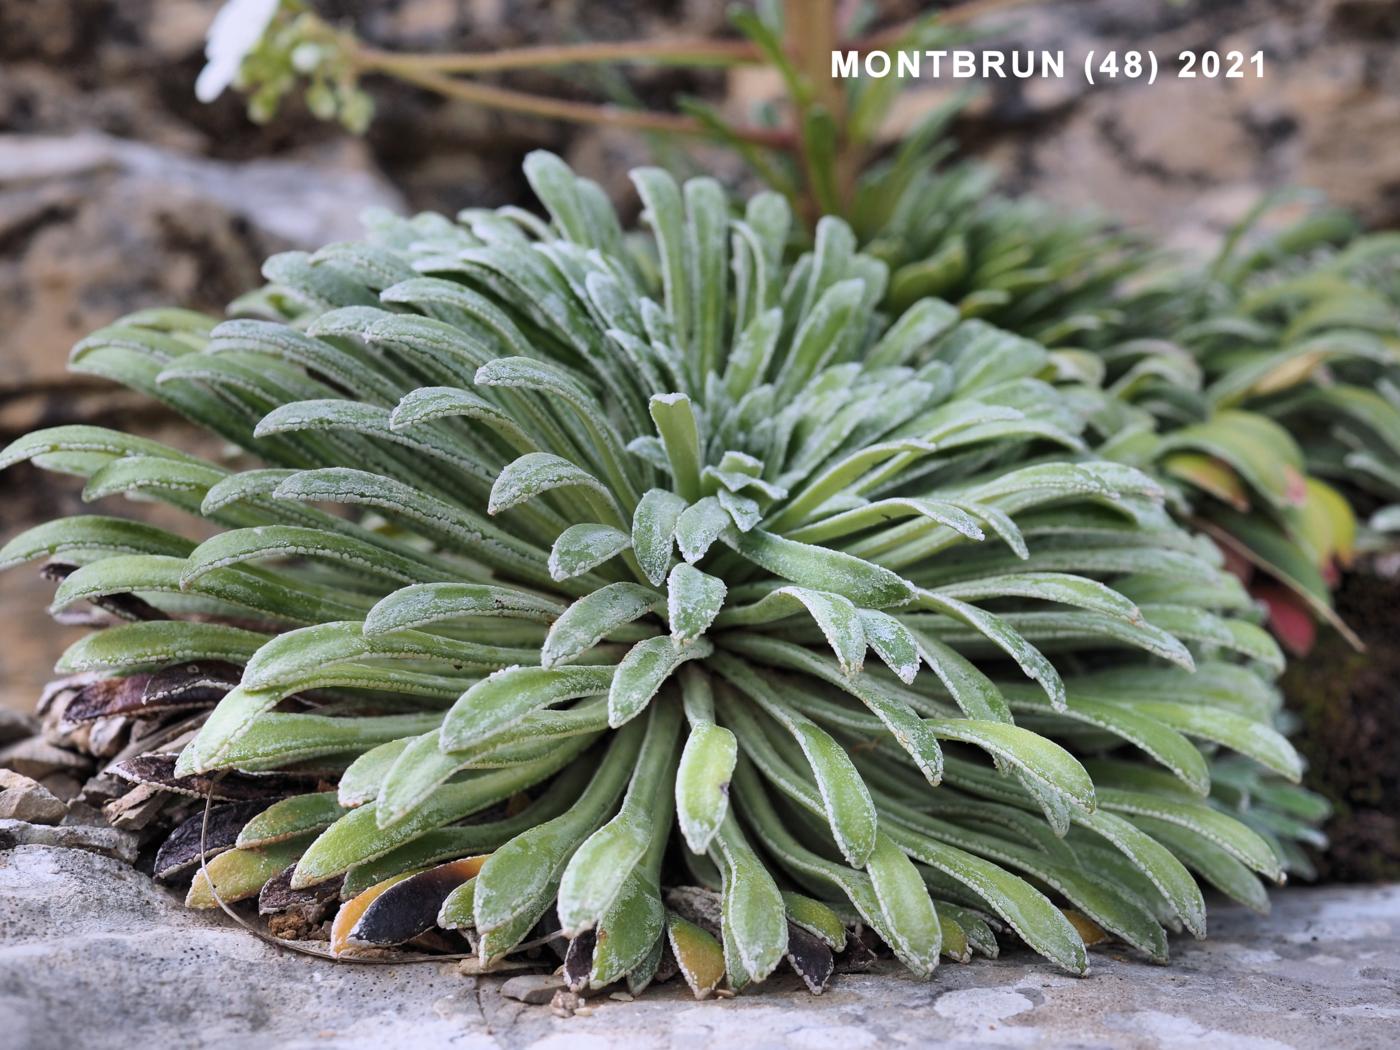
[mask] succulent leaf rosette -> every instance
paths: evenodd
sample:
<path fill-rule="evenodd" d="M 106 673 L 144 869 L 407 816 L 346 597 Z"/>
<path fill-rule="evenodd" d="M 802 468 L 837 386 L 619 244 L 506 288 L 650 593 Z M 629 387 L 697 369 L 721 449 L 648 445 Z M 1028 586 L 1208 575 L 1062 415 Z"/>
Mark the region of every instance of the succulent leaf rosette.
<path fill-rule="evenodd" d="M 1266 199 L 1229 234 L 1209 263 L 1183 265 L 1103 220 L 1062 216 L 1041 200 L 990 193 L 991 174 L 971 164 L 935 169 L 936 146 L 919 150 L 912 140 L 891 162 L 863 172 L 852 213 L 861 244 L 891 267 L 883 308 L 897 313 L 932 295 L 1049 347 L 1056 374 L 1084 384 L 1075 396 L 1090 420 L 1083 436 L 1100 455 L 1144 469 L 1166 485 L 1178 517 L 1195 516 L 1232 554 L 1270 610 L 1270 626 L 1295 653 L 1310 649 L 1318 620 L 1330 623 L 1360 645 L 1331 609 L 1331 588 L 1358 551 L 1390 548 L 1400 527 L 1400 473 L 1391 466 L 1400 455 L 1400 241 L 1393 233 L 1362 235 L 1353 219 L 1335 209 L 1315 206 L 1271 236 L 1253 227 L 1284 200 Z"/>
<path fill-rule="evenodd" d="M 131 778 L 217 798 L 221 847 L 205 865 L 198 828 L 179 828 L 156 862 L 158 875 L 192 874 L 191 905 L 258 899 L 264 913 L 328 901 L 335 953 L 455 937 L 490 967 L 551 937 L 573 988 L 624 982 L 634 991 L 678 969 L 698 996 L 761 981 L 787 960 L 815 990 L 874 945 L 925 977 L 943 956 L 995 955 L 1003 931 L 1071 973 L 1087 972 L 1086 944 L 1110 938 L 1165 962 L 1168 931 L 1206 932 L 1202 884 L 1263 910 L 1264 885 L 1301 866 L 1318 803 L 1294 787 L 1300 760 L 1277 728 L 1279 651 L 1214 546 L 1174 522 L 1150 476 L 1089 453 L 1075 389 L 1042 346 L 926 297 L 887 315 L 888 271 L 838 218 L 820 221 L 811 250 L 794 257 L 788 204 L 769 192 L 734 210 L 718 182 L 637 170 L 645 231 L 625 232 L 599 188 L 545 153 L 526 165 L 549 219 L 516 208 L 372 220 L 370 240 L 269 259 L 267 286 L 234 304 L 227 322 L 170 309 L 136 314 L 78 344 L 72 366 L 148 393 L 240 450 L 218 463 L 100 427 L 64 426 L 21 437 L 1 457 L 87 478 L 85 496 L 161 500 L 220 529 L 203 543 L 117 516 L 73 516 L 18 535 L 0 553 L 4 565 L 46 557 L 63 565 L 55 608 L 91 603 L 118 620 L 72 646 L 60 669 L 87 675 L 86 711 L 191 719 L 199 728 L 125 767 Z"/>

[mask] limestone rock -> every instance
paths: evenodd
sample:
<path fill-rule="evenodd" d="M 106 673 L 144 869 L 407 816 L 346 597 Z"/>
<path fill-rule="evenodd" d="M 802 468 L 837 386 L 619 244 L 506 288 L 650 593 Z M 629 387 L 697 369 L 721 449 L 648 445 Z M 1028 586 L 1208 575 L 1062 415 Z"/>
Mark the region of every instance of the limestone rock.
<path fill-rule="evenodd" d="M 1230 1050 L 1365 1050 L 1392 1044 L 1397 1016 L 1394 978 L 1400 967 L 1400 886 L 1283 890 L 1267 919 L 1226 907 L 1212 911 L 1209 941 L 1175 940 L 1170 968 L 1127 961 L 1114 951 L 1094 951 L 1091 977 L 1070 978 L 1010 944 L 1000 960 L 941 965 L 931 981 L 918 981 L 884 967 L 870 974 L 839 976 L 819 999 L 801 990 L 795 978 L 775 979 L 734 999 L 696 1003 L 679 980 L 650 989 L 633 1003 L 600 996 L 572 1018 L 505 997 L 500 977 L 463 977 L 454 964 L 338 965 L 269 947 L 219 914 L 191 913 L 144 875 L 102 856 L 23 845 L 0 856 L 0 1016 L 6 1017 L 6 1043 L 32 1050 L 110 1050 L 113 1046 L 258 1047 L 395 1050 L 447 1045 L 475 1050 L 567 1047 L 571 1050 L 672 1050 L 733 1045 L 756 1050 L 862 1050 L 888 1046 L 1039 1047 Z"/>
<path fill-rule="evenodd" d="M 66 805 L 44 786 L 32 778 L 8 769 L 0 769 L 0 819 L 10 819 L 37 824 L 58 824 L 66 814 Z"/>
<path fill-rule="evenodd" d="M 84 774 L 92 770 L 92 762 L 87 757 L 49 743 L 39 737 L 33 737 L 12 744 L 0 751 L 0 769 L 9 769 L 28 777 L 40 779 L 55 773 Z"/>
<path fill-rule="evenodd" d="M 55 847 L 73 851 L 85 851 L 105 856 L 129 865 L 135 862 L 139 846 L 136 836 L 128 832 L 108 827 L 84 825 L 69 825 L 53 827 L 11 819 L 0 819 L 0 851 L 24 846 Z"/>
<path fill-rule="evenodd" d="M 352 155 L 363 148 L 349 144 L 323 161 L 259 160 L 240 165 L 88 132 L 74 136 L 0 135 L 0 237 L 9 247 L 0 268 L 0 324 L 14 353 L 7 353 L 0 391 L 57 382 L 63 375 L 68 349 L 81 336 L 133 309 L 172 302 L 213 311 L 260 282 L 260 263 L 269 254 L 292 247 L 311 247 L 360 235 L 359 213 L 370 207 L 403 208 L 399 196 Z"/>

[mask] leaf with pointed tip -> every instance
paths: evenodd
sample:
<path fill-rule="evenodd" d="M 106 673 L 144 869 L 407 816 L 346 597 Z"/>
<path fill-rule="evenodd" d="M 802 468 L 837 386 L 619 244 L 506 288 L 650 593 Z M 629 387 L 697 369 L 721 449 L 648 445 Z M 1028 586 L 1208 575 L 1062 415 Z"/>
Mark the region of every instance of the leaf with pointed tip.
<path fill-rule="evenodd" d="M 592 740 L 586 736 L 563 740 L 551 754 L 534 762 L 506 769 L 481 772 L 459 782 L 442 785 L 427 802 L 407 818 L 387 828 L 378 828 L 375 803 L 364 804 L 339 819 L 308 847 L 292 877 L 292 888 L 303 888 L 339 875 L 355 865 L 370 862 L 429 832 L 480 811 L 542 781 L 570 763 Z"/>
<path fill-rule="evenodd" d="M 640 585 L 628 582 L 620 582 L 605 586 L 577 600 L 562 613 L 550 629 L 541 648 L 540 665 L 547 668 L 571 661 L 595 645 L 606 635 L 656 609 L 663 602 L 660 594 Z"/>
<path fill-rule="evenodd" d="M 860 610 L 849 600 L 840 595 L 802 587 L 783 587 L 769 593 L 752 605 L 727 610 L 720 622 L 724 626 L 765 624 L 804 611 L 812 617 L 836 656 L 843 671 L 849 675 L 859 674 L 862 669 L 866 647 L 866 637 Z"/>
<path fill-rule="evenodd" d="M 861 606 L 875 608 L 904 604 L 914 597 L 915 588 L 890 570 L 839 551 L 793 541 L 759 529 L 739 536 L 734 546 L 744 557 L 771 572 L 801 586 L 836 593 Z"/>
<path fill-rule="evenodd" d="M 440 582 L 417 584 L 399 589 L 381 599 L 366 615 L 362 632 L 371 636 L 419 628 L 460 617 L 489 616 L 538 620 L 548 620 L 560 614 L 562 606 L 553 599 L 530 592 L 486 584 Z"/>
<path fill-rule="evenodd" d="M 695 854 L 707 851 L 728 810 L 730 781 L 737 757 L 737 741 L 730 730 L 708 721 L 693 725 L 683 751 L 675 782 L 677 819 L 688 846 Z"/>
<path fill-rule="evenodd" d="M 302 713 L 274 713 L 255 716 L 237 737 L 221 749 L 217 758 L 204 763 L 205 769 L 232 768 L 251 770 L 282 767 L 298 762 L 333 755 L 358 755 L 382 743 L 436 727 L 440 720 L 438 713 L 354 717 L 348 718 Z"/>
<path fill-rule="evenodd" d="M 914 630 L 913 633 L 917 641 L 920 656 L 938 678 L 957 704 L 969 717 L 1006 722 L 1013 721 L 1006 699 L 994 683 L 968 659 L 949 646 L 927 634 Z"/>
<path fill-rule="evenodd" d="M 913 971 L 927 976 L 935 969 L 943 942 L 943 934 L 934 905 L 918 869 L 888 836 L 878 835 L 875 847 L 865 865 L 889 931 L 898 941 L 891 946 Z"/>
<path fill-rule="evenodd" d="M 357 570 L 400 582 L 415 583 L 431 579 L 435 572 L 430 566 L 389 549 L 349 536 L 314 528 L 290 525 L 270 525 L 221 532 L 199 545 L 189 556 L 183 579 L 191 584 L 210 571 L 251 561 L 282 558 L 315 558 L 343 564 Z"/>
<path fill-rule="evenodd" d="M 649 582 L 658 586 L 665 580 L 671 559 L 677 522 L 687 505 L 685 500 L 671 492 L 661 489 L 651 489 L 643 495 L 634 513 L 632 528 L 632 546 L 638 562 Z"/>
<path fill-rule="evenodd" d="M 1195 937 L 1204 937 L 1206 930 L 1206 905 L 1200 889 L 1189 873 L 1161 843 L 1126 819 L 1114 813 L 1102 810 L 1089 814 L 1075 814 L 1074 822 L 1096 833 L 1112 844 L 1158 891 L 1174 913 Z"/>
<path fill-rule="evenodd" d="M 61 673 L 79 673 L 93 671 L 131 671 L 193 661 L 221 661 L 243 665 L 269 640 L 267 635 L 220 624 L 177 621 L 151 621 L 116 626 L 86 636 L 69 647 L 59 659 L 55 669 Z"/>
<path fill-rule="evenodd" d="M 472 391 L 456 387 L 426 387 L 417 389 L 405 395 L 391 413 L 389 425 L 392 430 L 408 430 L 438 419 L 456 417 L 462 417 L 480 422 L 502 436 L 518 452 L 539 451 L 534 441 L 510 414 Z"/>
<path fill-rule="evenodd" d="M 608 694 L 609 722 L 613 729 L 621 726 L 639 714 L 679 665 L 687 660 L 707 658 L 714 650 L 708 639 L 701 638 L 684 645 L 667 636 L 658 636 L 635 644 L 616 668 Z"/>
<path fill-rule="evenodd" d="M 614 735 L 607 752 L 587 788 L 569 810 L 550 821 L 533 826 L 493 853 L 478 875 L 473 904 L 476 929 L 484 935 L 498 929 L 509 929 L 512 935 L 524 936 L 555 896 L 564 867 L 586 837 L 595 830 L 621 794 L 637 758 L 643 735 L 639 724 Z M 487 959 L 512 946 L 498 943 L 483 948 Z"/>
<path fill-rule="evenodd" d="M 722 608 L 727 590 L 722 580 L 704 573 L 690 565 L 682 563 L 674 567 L 669 576 L 667 587 L 667 608 L 672 638 L 681 643 L 690 642 L 704 635 Z"/>
<path fill-rule="evenodd" d="M 788 731 L 799 746 L 817 786 L 823 811 L 839 849 L 853 867 L 863 867 L 876 846 L 878 815 L 869 791 L 846 750 L 814 722 L 793 708 L 763 682 L 752 666 L 722 655 L 714 661 L 717 669 Z"/>
<path fill-rule="evenodd" d="M 860 609 L 859 614 L 865 641 L 895 675 L 906 684 L 913 683 L 920 666 L 920 654 L 918 642 L 912 632 L 896 618 L 878 610 Z"/>
<path fill-rule="evenodd" d="M 325 622 L 272 637 L 248 662 L 242 685 L 249 689 L 264 689 L 281 687 L 301 689 L 320 688 L 335 680 L 334 667 L 374 659 L 411 660 L 431 657 L 447 663 L 454 669 L 490 669 L 533 657 L 533 650 L 508 648 L 462 641 L 420 631 L 402 631 L 366 637 L 360 621 Z"/>
<path fill-rule="evenodd" d="M 670 800 L 667 788 L 675 769 L 675 740 L 682 716 L 674 704 L 652 709 L 636 766 L 619 812 L 581 844 L 564 869 L 558 896 L 558 916 L 562 928 L 571 936 L 597 925 L 615 906 L 629 907 L 619 896 L 625 894 L 629 877 L 644 870 L 639 866 L 650 849 L 660 856 L 669 833 Z M 648 947 L 659 930 L 637 945 L 640 950 Z"/>
<path fill-rule="evenodd" d="M 900 497 L 884 499 L 862 505 L 807 524 L 787 534 L 793 540 L 812 543 L 845 536 L 883 522 L 909 517 L 922 517 L 934 523 L 945 526 L 958 534 L 975 541 L 981 541 L 986 537 L 972 515 L 955 504 L 941 501 Z"/>
<path fill-rule="evenodd" d="M 1249 867 L 1270 879 L 1279 880 L 1283 875 L 1279 860 L 1263 838 L 1240 821 L 1201 802 L 1180 798 L 1172 798 L 1140 792 L 1103 787 L 1098 790 L 1099 803 L 1107 809 L 1136 816 L 1148 816 L 1174 824 L 1219 846 Z"/>
<path fill-rule="evenodd" d="M 628 533 L 612 526 L 595 523 L 578 523 L 564 530 L 555 541 L 549 557 L 548 567 L 553 580 L 563 581 L 588 572 L 631 547 L 632 540 Z"/>
<path fill-rule="evenodd" d="M 441 746 L 444 751 L 460 750 L 518 722 L 533 711 L 583 697 L 608 693 L 617 669 L 610 666 L 552 668 L 514 666 L 495 672 L 466 691 L 446 714 L 441 733 Z"/>
<path fill-rule="evenodd" d="M 941 613 L 965 624 L 985 637 L 1015 660 L 1025 674 L 1041 685 L 1057 710 L 1065 705 L 1065 691 L 1062 679 L 1049 660 L 1001 617 L 964 602 L 926 591 L 920 591 L 918 596 L 921 605 Z"/>
<path fill-rule="evenodd" d="M 240 848 L 259 848 L 303 834 L 321 831 L 347 812 L 346 808 L 339 803 L 335 792 L 319 792 L 282 799 L 253 817 L 239 832 L 237 844 Z"/>
<path fill-rule="evenodd" d="M 687 507 L 677 518 L 674 533 L 682 555 L 686 562 L 693 564 L 703 558 L 714 542 L 732 527 L 732 519 L 724 507 L 716 497 L 708 496 Z"/>
<path fill-rule="evenodd" d="M 44 523 L 25 530 L 0 547 L 0 570 L 43 557 L 63 556 L 67 560 L 85 560 L 116 555 L 154 555 L 178 558 L 186 557 L 195 547 L 195 543 L 155 526 L 119 518 L 94 515 L 77 515 Z"/>
<path fill-rule="evenodd" d="M 1017 597 L 1064 604 L 1133 622 L 1140 622 L 1143 615 L 1134 603 L 1106 585 L 1082 576 L 1052 572 L 1018 572 L 1010 574 L 976 578 L 938 587 L 935 592 L 947 598 L 973 602 L 990 598 Z"/>
<path fill-rule="evenodd" d="M 976 745 L 1031 776 L 1081 809 L 1092 811 L 1095 805 L 1094 785 L 1088 774 L 1074 757 L 1060 746 L 1028 730 L 1008 723 L 967 719 L 930 719 L 925 724 L 941 737 Z"/>
<path fill-rule="evenodd" d="M 1060 910 L 1027 882 L 1007 872 L 998 865 L 905 828 L 896 826 L 888 829 L 889 836 L 912 857 L 946 874 L 970 889 L 1015 930 L 1022 939 L 1041 955 L 1072 973 L 1081 974 L 1088 972 L 1087 953 L 1078 932 Z"/>
<path fill-rule="evenodd" d="M 772 877 L 747 842 L 734 817 L 731 813 L 724 821 L 712 851 L 723 861 L 724 883 L 722 910 L 722 930 L 726 957 L 732 982 L 738 974 L 748 981 L 763 981 L 781 961 L 787 946 L 787 925 L 782 896 Z"/>
<path fill-rule="evenodd" d="M 1178 731 L 1207 740 L 1243 754 L 1295 782 L 1302 776 L 1302 760 L 1287 739 L 1271 727 L 1236 713 L 1214 709 L 1201 704 L 1166 701 L 1133 701 L 1130 708 L 1142 715 L 1153 718 Z"/>
<path fill-rule="evenodd" d="M 602 495 L 607 499 L 611 498 L 608 489 L 592 474 L 562 457 L 549 453 L 526 453 L 510 463 L 501 471 L 492 487 L 488 504 L 488 512 L 493 515 L 530 500 L 546 492 L 565 487 L 580 487 Z"/>

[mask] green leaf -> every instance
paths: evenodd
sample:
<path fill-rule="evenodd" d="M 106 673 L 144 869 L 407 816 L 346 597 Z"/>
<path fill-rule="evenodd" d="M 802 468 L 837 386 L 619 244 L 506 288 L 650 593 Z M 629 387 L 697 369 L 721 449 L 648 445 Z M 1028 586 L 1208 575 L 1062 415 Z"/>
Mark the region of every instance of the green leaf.
<path fill-rule="evenodd" d="M 862 669 L 866 647 L 866 639 L 861 612 L 852 602 L 840 595 L 799 587 L 783 587 L 771 592 L 752 605 L 727 610 L 720 622 L 721 626 L 756 625 L 780 620 L 802 610 L 810 614 L 835 654 L 842 669 L 848 675 L 858 675 Z"/>
<path fill-rule="evenodd" d="M 319 792 L 282 799 L 256 815 L 239 831 L 237 846 L 244 849 L 259 848 L 305 834 L 322 830 L 349 811 L 339 803 L 335 792 Z"/>
<path fill-rule="evenodd" d="M 559 615 L 563 607 L 553 599 L 530 592 L 492 585 L 448 582 L 417 584 L 399 589 L 381 599 L 366 615 L 362 629 L 364 634 L 374 636 L 424 627 L 460 617 L 489 616 L 545 621 Z"/>
<path fill-rule="evenodd" d="M 1206 928 L 1206 907 L 1201 891 L 1184 867 L 1155 839 L 1116 814 L 1101 811 L 1090 814 L 1075 814 L 1075 822 L 1097 833 L 1113 844 L 1158 890 L 1187 929 L 1197 937 L 1204 937 Z"/>
<path fill-rule="evenodd" d="M 65 560 L 79 560 L 116 555 L 153 555 L 182 558 L 195 549 L 195 543 L 155 526 L 114 517 L 91 515 L 75 515 L 34 526 L 15 536 L 0 548 L 0 570 L 40 558 L 64 556 Z"/>
<path fill-rule="evenodd" d="M 687 563 L 694 563 L 703 558 L 714 542 L 732 528 L 733 520 L 717 497 L 708 496 L 685 508 L 676 519 L 674 534 L 682 555 Z"/>
<path fill-rule="evenodd" d="M 688 644 L 680 644 L 670 637 L 658 636 L 635 644 L 617 667 L 608 694 L 609 723 L 614 729 L 631 720 L 644 709 L 666 680 L 680 664 L 688 660 L 707 658 L 714 650 L 708 639 L 700 638 Z"/>
<path fill-rule="evenodd" d="M 651 489 L 643 495 L 634 513 L 632 527 L 632 544 L 637 560 L 649 582 L 658 587 L 665 579 L 670 565 L 677 522 L 687 505 L 685 500 L 667 490 Z"/>
<path fill-rule="evenodd" d="M 524 831 L 492 854 L 480 871 L 474 895 L 475 927 L 481 935 L 504 929 L 517 938 L 524 936 L 555 896 L 564 867 L 578 846 L 598 825 L 619 796 L 636 761 L 643 736 L 640 724 L 613 735 L 613 740 L 588 787 L 570 809 L 557 818 Z M 494 944 L 483 939 L 480 951 L 484 959 L 494 958 L 515 945 L 496 940 Z"/>
<path fill-rule="evenodd" d="M 571 936 L 595 926 L 618 899 L 630 877 L 659 833 L 664 841 L 666 828 L 657 828 L 651 816 L 659 798 L 666 799 L 666 782 L 674 776 L 676 735 L 680 725 L 680 713 L 675 705 L 652 707 L 637 765 L 618 813 L 581 844 L 564 869 L 559 889 L 558 914 L 562 928 Z M 669 801 L 662 804 L 669 815 Z"/>
<path fill-rule="evenodd" d="M 1142 613 L 1133 602 L 1102 583 L 1080 576 L 1063 573 L 1024 572 L 977 578 L 936 588 L 936 593 L 945 597 L 974 602 L 991 598 L 1019 597 L 1068 605 L 1135 622 L 1141 621 Z"/>
<path fill-rule="evenodd" d="M 1287 739 L 1271 727 L 1236 713 L 1211 708 L 1200 704 L 1140 700 L 1131 702 L 1132 709 L 1141 714 L 1155 719 L 1181 732 L 1207 740 L 1253 758 L 1265 766 L 1295 782 L 1301 778 L 1302 760 Z"/>
<path fill-rule="evenodd" d="M 530 500 L 544 493 L 561 488 L 582 488 L 601 495 L 607 501 L 612 500 L 609 490 L 594 476 L 566 459 L 551 453 L 527 453 L 508 464 L 501 471 L 492 487 L 488 504 L 488 512 L 493 515 Z"/>
<path fill-rule="evenodd" d="M 364 804 L 339 819 L 312 843 L 301 858 L 291 880 L 293 889 L 311 886 L 342 873 L 355 865 L 370 862 L 437 828 L 465 818 L 547 778 L 566 765 L 591 741 L 589 737 L 576 737 L 563 741 L 550 755 L 529 764 L 479 773 L 461 781 L 440 786 L 430 800 L 407 818 L 387 828 L 378 828 L 375 803 Z"/>
<path fill-rule="evenodd" d="M 906 684 L 913 683 L 919 669 L 921 658 L 918 641 L 910 630 L 896 618 L 878 610 L 861 609 L 859 615 L 865 641 L 895 675 Z"/>
<path fill-rule="evenodd" d="M 660 594 L 638 584 L 620 582 L 605 586 L 577 600 L 562 613 L 550 629 L 541 648 L 540 661 L 542 666 L 548 668 L 570 661 L 584 653 L 611 632 L 655 610 L 663 602 Z"/>
<path fill-rule="evenodd" d="M 861 606 L 876 608 L 903 604 L 914 598 L 914 587 L 889 570 L 839 551 L 797 542 L 756 529 L 739 536 L 733 545 L 744 557 L 763 568 L 800 586 L 836 593 Z"/>
<path fill-rule="evenodd" d="M 1255 871 L 1276 881 L 1282 878 L 1282 871 L 1277 858 L 1264 839 L 1239 821 L 1202 803 L 1110 788 L 1100 788 L 1098 794 L 1100 803 L 1109 810 L 1160 819 L 1179 826 L 1218 846 Z"/>
<path fill-rule="evenodd" d="M 703 636 L 722 608 L 727 590 L 722 580 L 704 573 L 683 562 L 672 569 L 667 583 L 667 607 L 672 639 L 679 643 L 685 644 Z"/>
<path fill-rule="evenodd" d="M 1039 954 L 1072 973 L 1084 975 L 1088 970 L 1087 952 L 1076 930 L 1059 910 L 1029 884 L 992 863 L 959 849 L 896 826 L 886 830 L 889 837 L 912 857 L 946 874 L 969 889 L 1012 927 L 1021 938 Z"/>
<path fill-rule="evenodd" d="M 783 899 L 772 877 L 748 844 L 734 817 L 731 813 L 725 820 L 716 838 L 713 853 L 721 862 L 724 878 L 722 909 L 722 934 L 732 982 L 737 969 L 747 980 L 762 981 L 773 971 L 782 959 L 787 947 L 787 925 Z"/>
<path fill-rule="evenodd" d="M 314 558 L 340 563 L 358 571 L 400 582 L 415 583 L 431 579 L 434 573 L 433 569 L 419 561 L 400 555 L 391 550 L 348 536 L 319 529 L 289 525 L 270 525 L 222 532 L 199 545 L 189 556 L 183 579 L 186 584 L 192 584 L 211 571 L 252 561 L 282 558 Z"/>
<path fill-rule="evenodd" d="M 533 711 L 578 698 L 608 693 L 614 678 L 615 667 L 570 667 L 553 669 L 515 666 L 498 671 L 467 689 L 448 712 L 442 726 L 441 745 L 444 751 L 460 750 L 518 722 Z"/>
<path fill-rule="evenodd" d="M 1195 449 L 1227 462 L 1276 508 L 1300 503 L 1303 498 L 1303 454 L 1285 428 L 1261 415 L 1232 409 L 1217 411 L 1205 422 L 1185 427 L 1168 436 L 1159 448 L 1162 453 L 1177 449 Z"/>
<path fill-rule="evenodd" d="M 581 523 L 570 526 L 556 539 L 549 557 L 548 567 L 553 580 L 563 581 L 588 572 L 631 547 L 631 536 L 621 529 L 596 523 Z"/>
<path fill-rule="evenodd" d="M 268 639 L 267 635 L 219 624 L 178 621 L 152 621 L 115 626 L 87 636 L 67 648 L 55 667 L 58 672 L 68 674 L 96 671 L 134 671 L 177 663 L 201 661 L 220 661 L 245 664 Z"/>
<path fill-rule="evenodd" d="M 1058 745 L 1023 728 L 1003 722 L 968 719 L 929 719 L 925 724 L 941 737 L 975 745 L 1014 766 L 1085 811 L 1092 811 L 1095 806 L 1094 784 L 1079 762 L 1068 752 Z"/>
<path fill-rule="evenodd" d="M 939 612 L 972 628 L 1001 649 L 1016 662 L 1027 676 L 1039 683 L 1057 710 L 1065 705 L 1065 689 L 1059 674 L 1049 660 L 1009 624 L 1008 620 L 966 603 L 927 591 L 920 591 L 918 597 L 922 606 Z"/>
<path fill-rule="evenodd" d="M 898 941 L 891 946 L 914 972 L 924 975 L 930 974 L 936 966 L 943 943 L 943 932 L 932 901 L 917 868 L 888 835 L 878 835 L 877 843 L 865 866 L 887 923 L 887 929 Z"/>
<path fill-rule="evenodd" d="M 875 848 L 879 821 L 875 806 L 868 789 L 845 749 L 814 722 L 794 709 L 775 691 L 766 686 L 751 666 L 727 657 L 714 660 L 716 668 L 790 733 L 799 746 L 815 780 L 821 801 L 821 810 L 828 822 L 834 839 L 842 854 L 853 867 L 863 867 Z"/>

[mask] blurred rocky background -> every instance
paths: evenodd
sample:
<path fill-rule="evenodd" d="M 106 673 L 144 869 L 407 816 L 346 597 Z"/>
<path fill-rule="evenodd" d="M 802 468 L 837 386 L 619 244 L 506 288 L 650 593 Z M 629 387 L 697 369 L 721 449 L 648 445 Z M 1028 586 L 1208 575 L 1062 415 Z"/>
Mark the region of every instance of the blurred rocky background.
<path fill-rule="evenodd" d="M 260 260 L 275 251 L 355 236 L 358 212 L 369 206 L 445 210 L 526 200 L 519 162 L 530 149 L 547 146 L 602 183 L 625 210 L 634 209 L 626 168 L 656 155 L 635 135 L 486 112 L 390 84 L 373 84 L 379 116 L 362 140 L 313 119 L 295 102 L 266 127 L 253 125 L 233 93 L 206 107 L 193 98 L 204 36 L 219 0 L 0 0 L 0 444 L 34 426 L 86 420 L 154 433 L 179 428 L 137 398 L 64 376 L 67 349 L 83 334 L 133 309 L 169 302 L 212 311 L 258 282 Z M 1400 2 L 1378 0 L 1047 0 L 994 16 L 981 24 L 1001 27 L 985 46 L 1066 49 L 1071 75 L 1062 81 L 989 83 L 954 129 L 964 152 L 996 164 L 1009 188 L 1042 194 L 1070 209 L 1091 208 L 1154 230 L 1185 251 L 1201 251 L 1270 188 L 1305 185 L 1356 211 L 1372 226 L 1400 226 Z M 362 38 L 393 50 L 491 50 L 533 43 L 725 34 L 728 0 L 314 0 L 320 14 L 351 24 Z M 32 708 L 58 653 L 78 632 L 55 627 L 42 613 L 52 585 L 22 571 L 0 581 L 0 722 Z M 516 86 L 565 96 L 616 97 L 621 90 L 646 105 L 670 109 L 679 94 L 701 95 L 738 118 L 777 90 L 772 75 L 756 69 L 692 72 L 657 67 L 629 70 L 624 81 L 542 72 L 512 78 Z M 1072 72 L 1088 50 L 1153 49 L 1164 61 L 1187 49 L 1266 51 L 1264 79 L 1103 84 L 1091 88 Z M 78 487 L 25 467 L 0 475 L 0 541 L 32 523 L 79 508 Z M 905 126 L 961 88 L 921 81 L 901 99 L 894 124 Z M 875 25 L 892 24 L 931 6 L 907 0 L 877 0 Z M 731 181 L 743 177 L 731 158 L 702 150 L 698 162 Z"/>

